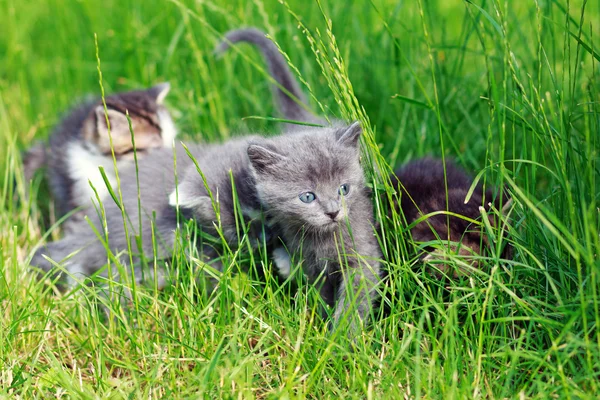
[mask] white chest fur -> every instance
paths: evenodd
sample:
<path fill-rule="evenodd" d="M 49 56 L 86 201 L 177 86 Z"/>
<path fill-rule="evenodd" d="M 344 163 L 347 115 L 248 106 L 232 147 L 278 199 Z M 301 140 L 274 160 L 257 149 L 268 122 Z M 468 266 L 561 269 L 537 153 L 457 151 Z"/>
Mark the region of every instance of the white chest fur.
<path fill-rule="evenodd" d="M 73 203 L 79 206 L 86 206 L 92 203 L 92 199 L 96 200 L 96 196 L 91 186 L 92 184 L 101 199 L 104 199 L 108 195 L 108 190 L 100 172 L 98 167 L 102 166 L 109 181 L 113 188 L 116 184 L 116 177 L 114 171 L 113 161 L 111 157 L 95 154 L 86 149 L 79 143 L 72 143 L 67 152 L 69 175 L 74 182 L 72 196 Z M 122 166 L 117 161 L 117 167 Z"/>

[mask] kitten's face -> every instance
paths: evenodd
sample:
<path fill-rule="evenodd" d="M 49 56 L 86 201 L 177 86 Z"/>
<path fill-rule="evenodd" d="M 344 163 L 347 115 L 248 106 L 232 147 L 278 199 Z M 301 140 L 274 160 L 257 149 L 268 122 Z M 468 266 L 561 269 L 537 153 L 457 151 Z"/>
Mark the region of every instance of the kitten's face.
<path fill-rule="evenodd" d="M 276 218 L 282 224 L 315 231 L 326 231 L 334 229 L 345 220 L 356 198 L 362 194 L 364 187 L 364 176 L 359 162 L 358 139 L 362 130 L 356 122 L 353 126 L 336 129 L 321 129 L 319 133 L 312 132 L 300 133 L 276 138 L 263 144 L 249 146 L 248 153 L 254 172 L 258 192 L 262 203 L 267 207 L 268 213 Z"/>
<path fill-rule="evenodd" d="M 169 83 L 163 83 L 145 90 L 125 92 L 107 97 L 106 104 L 113 148 L 117 157 L 125 159 L 133 158 L 133 148 L 127 113 L 131 121 L 131 126 L 134 133 L 135 146 L 139 156 L 152 149 L 170 146 L 176 134 L 176 130 L 169 112 L 162 104 L 170 88 Z M 103 105 L 97 105 L 88 119 L 87 128 L 84 133 L 84 138 L 97 145 L 101 153 L 107 155 L 111 154 L 111 141 L 109 137 L 105 111 Z"/>

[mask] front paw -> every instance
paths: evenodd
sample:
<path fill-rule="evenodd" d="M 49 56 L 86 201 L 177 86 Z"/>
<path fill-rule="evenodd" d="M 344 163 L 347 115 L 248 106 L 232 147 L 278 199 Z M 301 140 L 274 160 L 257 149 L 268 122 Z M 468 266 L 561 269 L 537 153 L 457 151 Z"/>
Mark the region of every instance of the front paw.
<path fill-rule="evenodd" d="M 290 255 L 284 247 L 278 247 L 272 251 L 272 256 L 273 262 L 277 270 L 278 275 L 283 279 L 287 279 L 291 274 L 292 267 Z"/>

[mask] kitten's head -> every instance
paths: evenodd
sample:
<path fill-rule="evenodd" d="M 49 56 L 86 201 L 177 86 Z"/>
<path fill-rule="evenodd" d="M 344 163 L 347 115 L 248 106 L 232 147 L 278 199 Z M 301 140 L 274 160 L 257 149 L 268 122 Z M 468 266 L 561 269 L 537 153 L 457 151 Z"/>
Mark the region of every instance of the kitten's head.
<path fill-rule="evenodd" d="M 314 231 L 329 231 L 344 222 L 355 201 L 364 195 L 364 176 L 359 160 L 359 138 L 362 131 L 359 122 L 339 128 L 318 128 L 295 134 L 282 136 L 249 145 L 247 152 L 253 172 L 259 197 L 270 215 L 275 217 L 283 225 Z"/>
<path fill-rule="evenodd" d="M 108 117 L 114 150 L 117 157 L 133 158 L 133 148 L 128 120 L 126 115 L 128 111 L 134 135 L 136 151 L 142 154 L 150 149 L 170 146 L 176 134 L 176 130 L 170 114 L 163 104 L 164 99 L 170 90 L 170 83 L 162 83 L 145 90 L 132 91 L 115 94 L 106 98 L 107 113 L 101 103 L 95 106 L 86 123 L 86 129 L 84 129 L 84 139 L 96 144 L 103 154 L 111 154 L 111 149 L 107 121 Z"/>

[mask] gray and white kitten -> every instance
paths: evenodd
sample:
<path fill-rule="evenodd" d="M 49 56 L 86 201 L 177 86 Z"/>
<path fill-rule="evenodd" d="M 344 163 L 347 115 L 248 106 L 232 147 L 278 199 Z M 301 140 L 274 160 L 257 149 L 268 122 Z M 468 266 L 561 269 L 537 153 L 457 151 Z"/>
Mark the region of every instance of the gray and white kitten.
<path fill-rule="evenodd" d="M 98 168 L 102 165 L 110 182 L 114 187 L 116 179 L 105 111 L 100 99 L 95 99 L 84 103 L 70 111 L 54 130 L 47 145 L 35 145 L 24 155 L 25 178 L 30 180 L 36 170 L 45 165 L 47 177 L 59 217 L 74 209 L 91 204 L 91 200 L 95 195 L 88 181 L 92 183 L 101 198 L 106 196 L 107 190 Z M 134 135 L 137 154 L 140 158 L 151 149 L 171 146 L 177 132 L 170 114 L 162 103 L 170 88 L 169 83 L 162 83 L 145 90 L 130 91 L 116 94 L 106 97 L 107 112 L 117 166 L 119 170 L 133 161 L 133 146 L 126 112 L 129 113 Z"/>
<path fill-rule="evenodd" d="M 291 254 L 302 254 L 302 270 L 311 282 L 320 285 L 323 299 L 331 306 L 337 301 L 334 317 L 338 322 L 354 301 L 360 319 L 366 319 L 371 309 L 378 280 L 380 251 L 373 229 L 372 205 L 364 184 L 363 174 L 359 161 L 358 141 L 361 133 L 360 125 L 356 123 L 350 126 L 330 128 L 308 128 L 293 135 L 265 138 L 250 136 L 215 145 L 193 146 L 190 150 L 204 176 L 199 175 L 195 166 L 180 147 L 177 151 L 178 169 L 185 172 L 176 190 L 173 166 L 173 154 L 167 149 L 157 150 L 139 163 L 143 232 L 138 232 L 137 188 L 134 168 L 126 168 L 121 175 L 124 205 L 129 216 L 128 233 L 124 231 L 120 208 L 111 200 L 104 203 L 109 236 L 104 239 L 114 254 L 120 253 L 125 262 L 128 236 L 141 235 L 142 248 L 133 250 L 134 264 L 140 260 L 140 253 L 152 254 L 151 214 L 156 211 L 155 225 L 158 247 L 155 251 L 162 260 L 172 255 L 177 227 L 176 206 L 192 218 L 202 230 L 217 235 L 216 226 L 221 226 L 223 236 L 231 246 L 239 243 L 233 198 L 238 199 L 246 223 L 257 223 L 251 220 L 264 211 Z M 52 259 L 63 264 L 71 274 L 89 276 L 108 262 L 104 246 L 86 222 L 81 222 L 73 233 L 56 242 L 48 244 L 36 252 L 31 264 L 49 272 L 53 266 L 41 255 L 46 254 Z M 215 259 L 218 251 L 209 246 L 200 248 L 206 259 Z M 100 219 L 89 209 L 88 214 L 99 232 L 103 231 Z M 235 194 L 232 188 L 230 173 L 235 181 Z M 353 319 L 353 327 L 357 328 L 357 321 Z M 216 209 L 221 216 L 217 220 Z M 221 268 L 218 262 L 213 267 Z"/>

